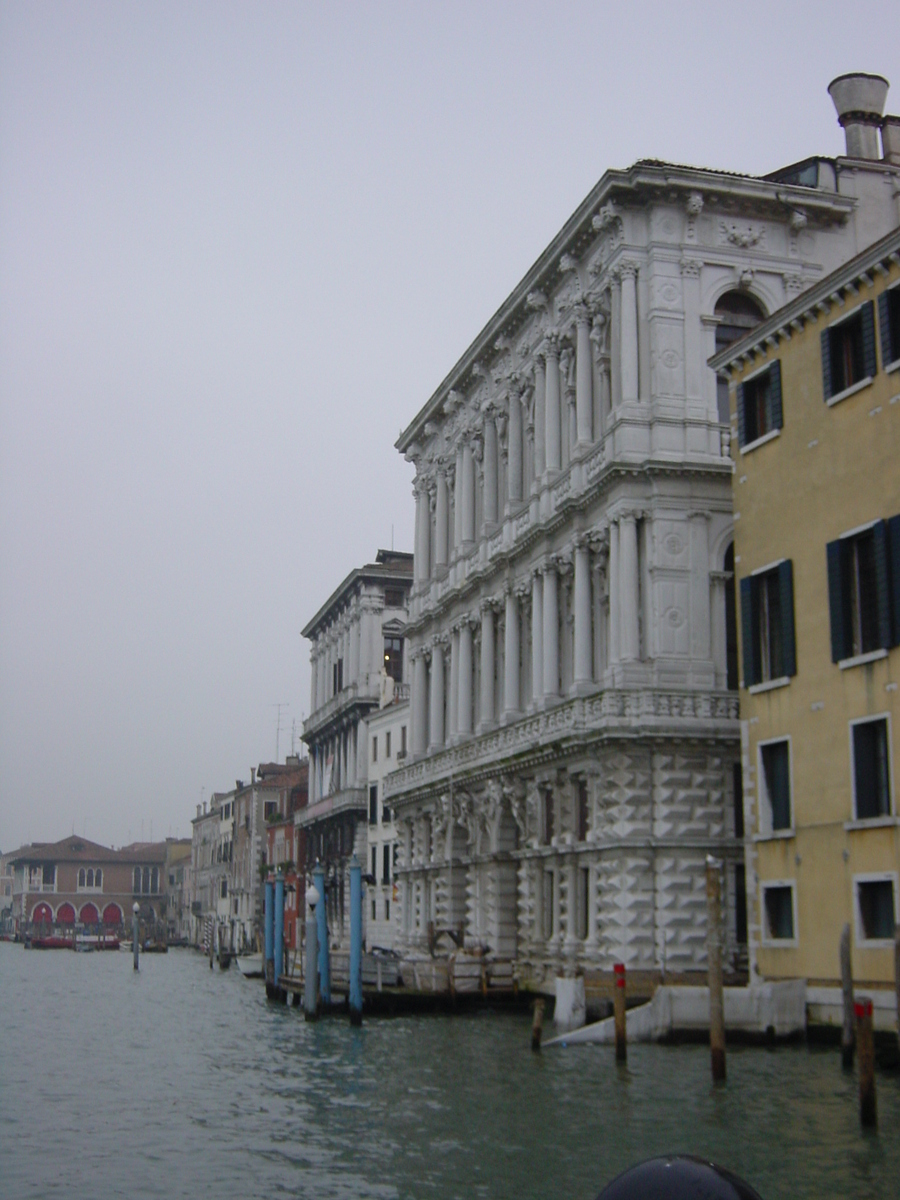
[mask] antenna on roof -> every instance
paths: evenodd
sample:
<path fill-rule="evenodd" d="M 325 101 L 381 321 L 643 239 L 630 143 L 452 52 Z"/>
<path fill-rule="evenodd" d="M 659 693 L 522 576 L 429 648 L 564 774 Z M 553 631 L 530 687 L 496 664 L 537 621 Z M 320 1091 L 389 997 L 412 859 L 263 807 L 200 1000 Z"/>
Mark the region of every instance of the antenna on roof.
<path fill-rule="evenodd" d="M 280 741 L 279 743 L 280 731 L 281 708 L 290 708 L 289 702 L 280 702 L 269 707 L 276 707 L 277 711 L 276 740 L 276 747 L 275 762 L 278 763 L 279 757 Z"/>

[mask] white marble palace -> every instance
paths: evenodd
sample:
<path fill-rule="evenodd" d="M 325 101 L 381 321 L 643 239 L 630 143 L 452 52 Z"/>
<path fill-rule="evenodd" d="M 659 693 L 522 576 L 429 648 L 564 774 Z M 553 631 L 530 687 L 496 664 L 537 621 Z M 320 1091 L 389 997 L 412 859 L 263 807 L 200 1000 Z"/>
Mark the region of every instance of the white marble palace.
<path fill-rule="evenodd" d="M 735 965 L 747 936 L 733 591 L 732 474 L 726 392 L 706 363 L 713 353 L 899 222 L 900 169 L 889 160 L 853 157 L 811 159 L 761 178 L 645 160 L 604 175 L 398 439 L 397 448 L 416 465 L 415 573 L 406 633 L 411 664 L 411 756 L 384 784 L 399 834 L 400 944 L 407 953 L 427 952 L 435 933 L 452 932 L 493 959 L 512 962 L 520 982 L 535 985 L 559 970 L 610 970 L 616 960 L 638 970 L 686 972 L 705 968 L 705 857 L 712 852 L 725 860 L 728 944 Z"/>

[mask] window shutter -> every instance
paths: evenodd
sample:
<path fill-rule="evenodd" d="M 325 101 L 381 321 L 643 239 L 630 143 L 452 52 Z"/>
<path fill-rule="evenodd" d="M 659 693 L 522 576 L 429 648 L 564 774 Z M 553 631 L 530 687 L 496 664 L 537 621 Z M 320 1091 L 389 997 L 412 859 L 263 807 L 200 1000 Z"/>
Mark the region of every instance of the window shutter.
<path fill-rule="evenodd" d="M 861 320 L 864 368 L 866 376 L 874 377 L 877 371 L 874 316 L 874 304 L 871 300 L 862 305 Z"/>
<path fill-rule="evenodd" d="M 754 642 L 753 633 L 754 629 L 753 610 L 753 582 L 751 577 L 740 579 L 741 630 L 745 686 L 749 687 L 759 681 L 754 662 Z"/>
<path fill-rule="evenodd" d="M 836 663 L 848 656 L 848 640 L 846 634 L 845 608 L 843 593 L 843 560 L 841 540 L 837 540 L 826 544 L 832 655 L 832 661 Z"/>
<path fill-rule="evenodd" d="M 783 429 L 783 417 L 780 360 L 775 360 L 771 365 L 769 370 L 770 388 L 770 429 Z"/>
<path fill-rule="evenodd" d="M 821 349 L 823 384 L 824 399 L 827 401 L 832 396 L 831 348 L 830 335 L 830 330 L 826 329 L 821 332 Z"/>
<path fill-rule="evenodd" d="M 778 566 L 782 630 L 783 671 L 786 676 L 794 676 L 796 672 L 796 658 L 792 571 L 792 560 L 786 560 Z"/>
<path fill-rule="evenodd" d="M 886 648 L 891 645 L 891 616 L 888 551 L 887 542 L 887 529 L 885 521 L 879 521 L 873 528 L 875 571 L 876 606 L 878 629 L 878 647 Z"/>
<path fill-rule="evenodd" d="M 900 514 L 891 518 L 886 522 L 887 530 L 888 574 L 891 617 L 891 637 L 889 645 L 894 646 L 900 645 Z"/>
<path fill-rule="evenodd" d="M 882 367 L 884 368 L 900 356 L 900 347 L 892 346 L 890 320 L 890 297 L 889 292 L 885 291 L 878 298 L 879 324 L 882 358 Z"/>
<path fill-rule="evenodd" d="M 746 429 L 744 399 L 744 385 L 740 382 L 736 387 L 735 392 L 737 413 L 739 446 L 742 447 L 746 444 Z"/>

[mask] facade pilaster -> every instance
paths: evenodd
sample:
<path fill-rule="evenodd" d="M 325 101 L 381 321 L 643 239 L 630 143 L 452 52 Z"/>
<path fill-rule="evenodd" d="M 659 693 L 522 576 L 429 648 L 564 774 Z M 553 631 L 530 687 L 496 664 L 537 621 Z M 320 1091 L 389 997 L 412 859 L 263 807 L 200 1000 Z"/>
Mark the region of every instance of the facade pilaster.
<path fill-rule="evenodd" d="M 472 734 L 473 642 L 471 625 L 467 617 L 461 623 L 459 633 L 458 699 L 457 704 L 458 731 L 460 736 L 465 737 Z"/>
<path fill-rule="evenodd" d="M 534 571 L 532 582 L 532 703 L 539 706 L 543 693 L 543 668 L 544 662 L 543 639 L 543 578 L 540 571 Z"/>
<path fill-rule="evenodd" d="M 639 629 L 639 595 L 637 521 L 634 514 L 626 514 L 619 518 L 619 584 L 620 656 L 622 660 L 633 660 L 640 657 Z"/>
<path fill-rule="evenodd" d="M 444 743 L 444 656 L 443 645 L 439 639 L 433 639 L 432 644 L 430 679 L 429 729 L 429 752 L 442 748 Z"/>
<path fill-rule="evenodd" d="M 462 498 L 464 489 L 463 484 L 463 447 L 460 442 L 456 447 L 454 479 L 454 549 L 458 555 L 463 539 L 463 503 Z"/>
<path fill-rule="evenodd" d="M 609 599 L 609 665 L 616 663 L 620 660 L 620 571 L 619 548 L 619 524 L 617 520 L 611 520 L 609 532 L 609 581 L 608 585 Z"/>
<path fill-rule="evenodd" d="M 547 472 L 558 472 L 561 468 L 561 423 L 560 400 L 560 372 L 559 368 L 560 352 L 558 337 L 554 334 L 549 334 L 546 340 L 544 353 L 545 365 L 545 464 Z"/>
<path fill-rule="evenodd" d="M 496 423 L 493 415 L 489 414 L 486 418 L 484 424 L 483 472 L 484 480 L 483 497 L 483 513 L 485 525 L 495 525 L 498 519 L 498 444 Z"/>
<path fill-rule="evenodd" d="M 494 724 L 495 703 L 494 690 L 495 658 L 495 615 L 492 601 L 486 600 L 481 603 L 481 633 L 480 710 L 479 733 L 489 728 Z"/>
<path fill-rule="evenodd" d="M 588 445 L 592 441 L 593 371 L 590 316 L 586 305 L 580 304 L 575 307 L 576 336 L 576 444 L 579 448 Z"/>
<path fill-rule="evenodd" d="M 543 360 L 538 355 L 534 362 L 534 392 L 533 433 L 534 445 L 533 480 L 536 482 L 540 480 L 545 470 L 546 463 L 545 450 L 546 419 L 545 412 L 545 369 Z"/>
<path fill-rule="evenodd" d="M 427 741 L 426 719 L 427 715 L 427 699 L 426 695 L 427 679 L 427 666 L 423 652 L 419 651 L 414 658 L 413 665 L 413 676 L 411 690 L 411 701 L 413 754 L 418 757 L 425 753 Z"/>
<path fill-rule="evenodd" d="M 548 563 L 543 568 L 543 604 L 542 608 L 543 626 L 543 695 L 547 698 L 557 697 L 559 690 L 559 632 L 558 609 L 558 577 L 555 565 Z"/>
<path fill-rule="evenodd" d="M 450 654 L 449 716 L 449 737 L 454 738 L 458 735 L 459 730 L 458 713 L 459 682 L 459 631 L 457 627 L 451 631 Z"/>
<path fill-rule="evenodd" d="M 435 518 L 435 548 L 434 559 L 436 567 L 444 567 L 448 564 L 449 506 L 448 486 L 445 469 L 439 469 L 437 474 L 436 487 Z"/>
<path fill-rule="evenodd" d="M 521 396 L 517 388 L 511 388 L 508 400 L 508 463 L 507 482 L 508 500 L 511 505 L 519 502 L 523 497 L 523 428 Z"/>
<path fill-rule="evenodd" d="M 475 460 L 471 441 L 467 439 L 463 445 L 462 454 L 462 543 L 472 543 L 475 539 Z"/>
<path fill-rule="evenodd" d="M 574 552 L 574 581 L 573 585 L 574 621 L 574 658 L 573 675 L 575 687 L 590 683 L 592 679 L 593 648 L 592 643 L 592 618 L 590 564 L 590 550 L 585 538 L 576 540 Z"/>
<path fill-rule="evenodd" d="M 636 281 L 637 277 L 637 266 L 634 262 L 626 261 L 619 266 L 619 275 L 621 284 L 620 355 L 621 390 L 623 403 L 639 400 L 638 334 Z"/>
<path fill-rule="evenodd" d="M 520 633 L 519 628 L 519 612 L 518 599 L 514 589 L 511 585 L 507 590 L 505 598 L 504 665 L 504 719 L 509 720 L 518 714 L 520 703 L 519 654 Z"/>

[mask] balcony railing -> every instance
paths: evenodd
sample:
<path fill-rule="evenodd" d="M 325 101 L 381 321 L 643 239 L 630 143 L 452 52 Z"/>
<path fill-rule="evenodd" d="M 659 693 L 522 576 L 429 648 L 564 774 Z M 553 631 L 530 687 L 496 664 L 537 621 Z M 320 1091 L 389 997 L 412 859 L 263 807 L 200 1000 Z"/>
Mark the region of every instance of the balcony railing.
<path fill-rule="evenodd" d="M 366 792 L 364 788 L 349 788 L 334 793 L 298 810 L 295 816 L 295 826 L 305 828 L 320 820 L 345 812 L 354 811 L 365 813 L 367 809 Z"/>

